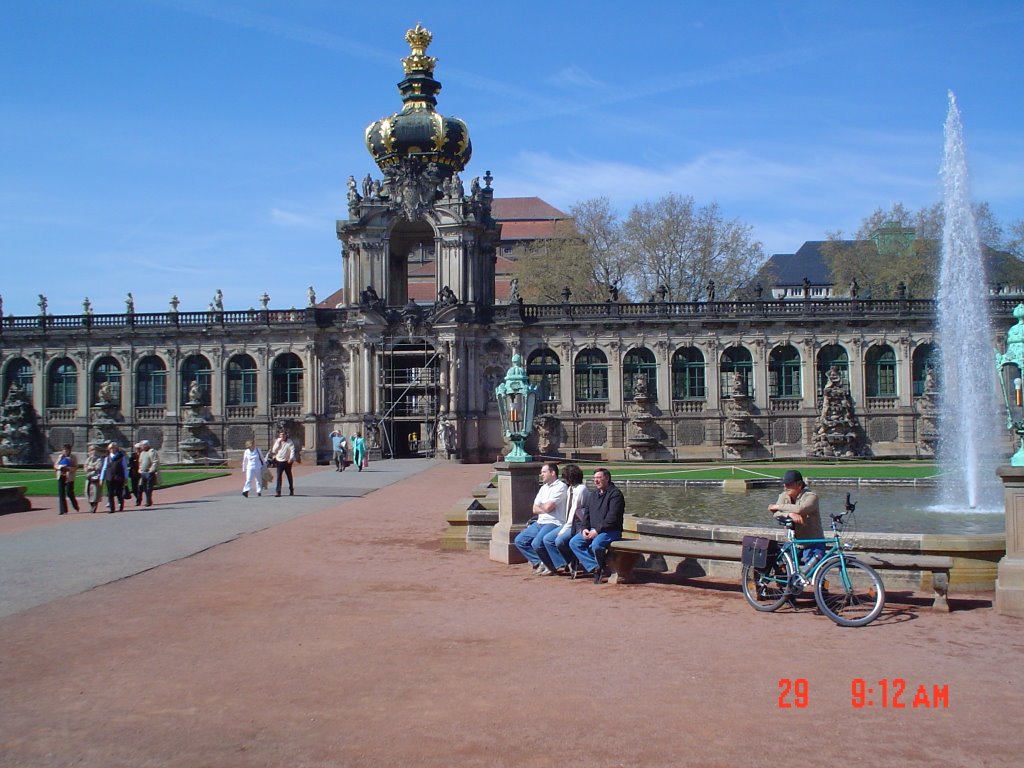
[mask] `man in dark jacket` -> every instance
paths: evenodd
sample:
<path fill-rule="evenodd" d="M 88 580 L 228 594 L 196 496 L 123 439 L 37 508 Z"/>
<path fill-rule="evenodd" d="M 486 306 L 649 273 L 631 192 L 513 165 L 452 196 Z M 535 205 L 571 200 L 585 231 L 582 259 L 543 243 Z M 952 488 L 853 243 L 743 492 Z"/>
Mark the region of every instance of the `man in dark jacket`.
<path fill-rule="evenodd" d="M 583 529 L 570 540 L 570 547 L 580 563 L 588 572 L 594 574 L 594 582 L 600 584 L 604 575 L 606 554 L 610 543 L 621 539 L 625 504 L 623 495 L 611 480 L 610 471 L 604 467 L 596 470 L 593 477 L 597 492 L 590 495 L 587 506 L 583 512 Z"/>

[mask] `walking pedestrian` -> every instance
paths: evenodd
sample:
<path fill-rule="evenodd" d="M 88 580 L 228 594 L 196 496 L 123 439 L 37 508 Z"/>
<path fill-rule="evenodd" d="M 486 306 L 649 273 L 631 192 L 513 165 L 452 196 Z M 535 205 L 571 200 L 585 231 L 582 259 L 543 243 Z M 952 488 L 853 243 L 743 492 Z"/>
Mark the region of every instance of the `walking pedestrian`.
<path fill-rule="evenodd" d="M 277 471 L 275 497 L 281 497 L 283 477 L 287 475 L 289 487 L 289 495 L 294 495 L 294 484 L 292 470 L 292 465 L 297 457 L 297 450 L 294 444 L 288 437 L 286 432 L 281 430 L 270 451 L 270 456 L 274 460 Z"/>
<path fill-rule="evenodd" d="M 263 475 L 265 464 L 264 458 L 260 450 L 255 446 L 254 441 L 248 439 L 245 443 L 245 449 L 242 461 L 242 469 L 245 480 L 242 491 L 243 497 L 247 497 L 254 483 L 257 497 L 262 495 L 263 481 Z"/>
<path fill-rule="evenodd" d="M 347 442 L 342 432 L 338 430 L 330 432 L 332 443 L 332 460 L 335 465 L 336 471 L 340 472 L 344 470 L 347 457 Z"/>
<path fill-rule="evenodd" d="M 77 462 L 72 453 L 72 444 L 64 444 L 60 455 L 54 465 L 57 475 L 59 506 L 59 515 L 67 514 L 68 500 L 76 512 L 80 510 L 75 494 L 74 485 L 77 466 Z"/>
<path fill-rule="evenodd" d="M 368 465 L 365 442 L 360 431 L 352 435 L 351 442 L 353 454 L 353 460 L 359 472 Z"/>
<path fill-rule="evenodd" d="M 84 470 L 86 474 L 86 497 L 92 513 L 96 513 L 101 494 L 102 487 L 100 477 L 100 473 L 104 459 L 100 454 L 100 447 L 95 444 L 89 444 L 88 453 L 84 466 Z"/>
<path fill-rule="evenodd" d="M 153 491 L 157 480 L 159 467 L 159 458 L 157 452 L 152 447 L 148 440 L 143 440 L 140 444 L 139 459 L 138 463 L 140 479 L 140 486 L 136 493 L 137 500 L 145 496 L 145 507 L 152 506 Z"/>
<path fill-rule="evenodd" d="M 129 472 L 129 465 L 128 458 L 116 442 L 110 442 L 108 449 L 108 453 L 103 462 L 100 472 L 100 481 L 107 484 L 108 513 L 113 513 L 116 500 L 118 507 L 118 511 L 123 511 L 125 496 L 125 485 Z"/>
<path fill-rule="evenodd" d="M 139 469 L 139 455 L 141 451 L 141 443 L 136 443 L 129 458 L 129 466 L 128 481 L 125 486 L 125 495 L 135 497 L 135 507 L 140 505 L 142 496 L 141 491 L 141 479 Z"/>

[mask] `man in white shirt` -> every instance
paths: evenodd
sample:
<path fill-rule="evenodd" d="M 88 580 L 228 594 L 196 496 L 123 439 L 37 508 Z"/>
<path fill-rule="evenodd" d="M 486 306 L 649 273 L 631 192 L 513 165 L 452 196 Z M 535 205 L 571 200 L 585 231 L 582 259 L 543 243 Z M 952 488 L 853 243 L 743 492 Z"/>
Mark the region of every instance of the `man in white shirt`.
<path fill-rule="evenodd" d="M 549 559 L 544 562 L 557 570 L 572 576 L 579 568 L 579 563 L 569 547 L 569 542 L 573 535 L 579 532 L 582 522 L 582 515 L 587 506 L 589 491 L 584 482 L 582 469 L 576 464 L 568 464 L 562 468 L 562 480 L 567 484 L 568 492 L 567 496 L 566 519 L 561 528 L 550 531 L 544 536 L 544 544 Z"/>
<path fill-rule="evenodd" d="M 533 506 L 534 521 L 515 537 L 514 544 L 532 566 L 536 575 L 547 575 L 553 573 L 555 568 L 544 545 L 544 536 L 553 530 L 559 530 L 565 522 L 567 495 L 567 485 L 558 478 L 558 465 L 553 462 L 545 462 L 540 469 L 541 486 L 535 498 Z"/>
<path fill-rule="evenodd" d="M 288 437 L 287 432 L 281 430 L 268 455 L 274 459 L 277 470 L 276 481 L 276 498 L 281 496 L 283 476 L 287 476 L 289 488 L 289 495 L 294 495 L 294 484 L 292 470 L 292 465 L 297 457 L 297 451 L 295 445 Z"/>

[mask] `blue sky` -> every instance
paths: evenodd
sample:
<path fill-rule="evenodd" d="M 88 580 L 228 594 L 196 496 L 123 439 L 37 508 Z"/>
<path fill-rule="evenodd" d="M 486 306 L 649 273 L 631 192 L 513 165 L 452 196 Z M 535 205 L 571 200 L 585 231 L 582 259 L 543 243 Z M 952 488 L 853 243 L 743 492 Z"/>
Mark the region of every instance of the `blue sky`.
<path fill-rule="evenodd" d="M 874 208 L 901 201 L 913 209 L 937 201 L 947 90 L 956 92 L 964 123 L 975 200 L 987 200 L 1004 224 L 1024 216 L 1024 2 L 655 2 L 377 3 L 316 0 L 265 2 L 206 0 L 42 0 L 8 4 L 0 30 L 0 289 L 6 314 L 35 314 L 38 293 L 47 294 L 51 313 L 78 313 L 87 295 L 98 312 L 123 312 L 126 291 L 134 292 L 137 311 L 163 311 L 176 293 L 184 310 L 204 310 L 218 287 L 228 309 L 247 309 L 267 290 L 273 307 L 303 306 L 310 283 L 322 298 L 340 286 L 343 274 L 334 220 L 346 215 L 345 179 L 376 171 L 362 141 L 367 123 L 398 110 L 405 31 L 419 21 L 435 34 L 429 54 L 438 57 L 439 111 L 467 120 L 475 150 L 464 179 L 492 171 L 497 196 L 537 195 L 564 209 L 582 199 L 606 195 L 623 216 L 633 204 L 676 191 L 750 223 L 768 253 L 789 252 L 836 229 L 852 232 Z"/>

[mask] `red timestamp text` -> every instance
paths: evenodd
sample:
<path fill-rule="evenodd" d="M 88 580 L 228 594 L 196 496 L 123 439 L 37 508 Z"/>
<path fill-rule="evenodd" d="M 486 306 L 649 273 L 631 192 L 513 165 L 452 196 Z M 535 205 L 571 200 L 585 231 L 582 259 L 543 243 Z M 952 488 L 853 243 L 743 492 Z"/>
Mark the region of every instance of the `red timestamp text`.
<path fill-rule="evenodd" d="M 803 678 L 792 679 L 788 678 L 781 678 L 778 682 L 779 689 L 778 706 L 781 709 L 786 709 L 793 708 L 802 709 L 807 707 L 809 702 L 809 685 L 807 679 Z"/>
<path fill-rule="evenodd" d="M 915 685 L 902 678 L 883 678 L 876 681 L 869 682 L 862 678 L 851 679 L 851 706 L 856 709 L 869 708 L 894 709 L 948 709 L 950 705 L 949 684 L 926 684 L 922 683 Z"/>

